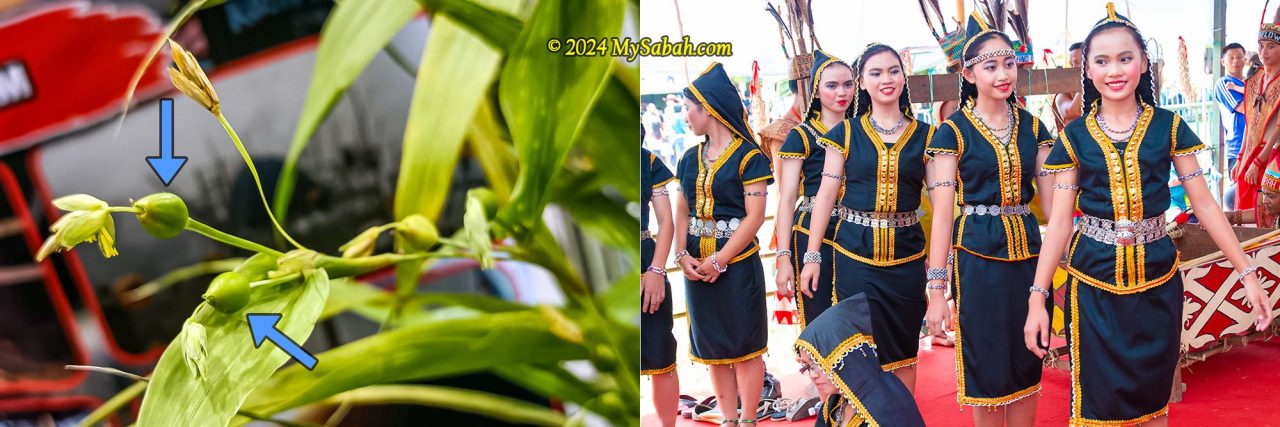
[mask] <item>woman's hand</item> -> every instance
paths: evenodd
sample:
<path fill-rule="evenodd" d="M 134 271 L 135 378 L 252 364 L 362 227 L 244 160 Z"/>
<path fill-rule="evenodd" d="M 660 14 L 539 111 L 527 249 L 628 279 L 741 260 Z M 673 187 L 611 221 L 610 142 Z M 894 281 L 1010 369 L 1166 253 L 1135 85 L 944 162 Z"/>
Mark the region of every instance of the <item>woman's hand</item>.
<path fill-rule="evenodd" d="M 713 253 L 712 255 L 703 259 L 697 268 L 697 272 L 703 277 L 703 281 L 710 283 L 715 283 L 721 273 L 714 267 L 718 264 L 722 268 L 727 267 L 727 261 L 718 259 L 718 253 Z M 713 258 L 717 261 L 715 263 L 711 262 Z"/>
<path fill-rule="evenodd" d="M 946 333 L 951 323 L 951 312 L 946 300 L 944 292 L 940 290 L 930 290 L 927 312 L 925 317 L 927 326 L 930 334 L 943 339 L 949 338 Z"/>
<path fill-rule="evenodd" d="M 647 271 L 642 276 L 642 312 L 652 314 L 657 312 L 665 298 L 665 284 L 664 277 L 659 274 Z"/>
<path fill-rule="evenodd" d="M 1029 306 L 1026 322 L 1024 328 L 1024 339 L 1026 348 L 1041 358 L 1048 354 L 1046 349 L 1049 345 L 1050 334 L 1049 329 L 1049 320 L 1047 312 L 1043 305 L 1043 301 L 1032 296 Z"/>
<path fill-rule="evenodd" d="M 1256 163 L 1251 163 L 1248 167 L 1245 176 L 1245 180 L 1249 185 L 1253 186 L 1257 186 L 1260 180 L 1261 166 Z"/>
<path fill-rule="evenodd" d="M 1257 331 L 1262 331 L 1271 323 L 1272 315 L 1272 309 L 1269 297 L 1261 287 L 1259 283 L 1257 274 L 1248 274 L 1242 280 L 1246 293 L 1247 302 L 1252 306 L 1252 314 L 1255 319 L 1255 327 Z"/>
<path fill-rule="evenodd" d="M 790 257 L 778 257 L 777 260 L 776 286 L 778 295 L 785 297 L 795 297 L 795 288 L 793 267 L 790 261 Z"/>
<path fill-rule="evenodd" d="M 800 282 L 797 285 L 804 295 L 810 298 L 814 298 L 814 292 L 816 292 L 821 267 L 820 263 L 805 263 L 802 269 Z"/>
<path fill-rule="evenodd" d="M 679 258 L 678 263 L 682 269 L 686 278 L 699 281 L 704 280 L 704 276 L 696 270 L 701 266 L 701 262 L 690 255 L 686 255 Z"/>

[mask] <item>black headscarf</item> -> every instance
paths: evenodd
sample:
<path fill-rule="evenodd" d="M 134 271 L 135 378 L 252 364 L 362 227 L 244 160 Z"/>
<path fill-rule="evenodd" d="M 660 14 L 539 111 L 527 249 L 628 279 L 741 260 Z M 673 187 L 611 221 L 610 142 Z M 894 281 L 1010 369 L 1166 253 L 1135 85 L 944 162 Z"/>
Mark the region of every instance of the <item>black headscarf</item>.
<path fill-rule="evenodd" d="M 796 352 L 806 352 L 831 383 L 835 385 L 844 401 L 848 402 L 869 425 L 911 427 L 925 425 L 909 389 L 894 374 L 883 371 L 875 350 L 869 305 L 865 294 L 857 294 L 840 302 L 826 310 L 807 326 L 796 341 Z"/>
<path fill-rule="evenodd" d="M 752 135 L 756 135 L 747 124 L 747 113 L 737 90 L 725 71 L 723 65 L 717 62 L 710 66 L 683 91 L 686 98 L 695 100 L 720 123 L 727 127 L 737 136 L 757 147 L 758 143 Z"/>

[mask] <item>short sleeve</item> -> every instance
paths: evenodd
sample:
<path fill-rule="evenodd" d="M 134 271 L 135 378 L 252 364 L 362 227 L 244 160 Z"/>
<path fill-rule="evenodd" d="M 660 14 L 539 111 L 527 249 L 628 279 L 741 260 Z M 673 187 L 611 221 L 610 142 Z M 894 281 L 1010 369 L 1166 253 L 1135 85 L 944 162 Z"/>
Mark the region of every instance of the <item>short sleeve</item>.
<path fill-rule="evenodd" d="M 828 147 L 833 148 L 840 152 L 843 157 L 847 157 L 850 139 L 849 128 L 849 120 L 845 119 L 832 128 L 825 134 L 817 139 L 818 144 L 824 147 Z"/>
<path fill-rule="evenodd" d="M 953 121 L 947 120 L 938 125 L 937 130 L 930 135 L 926 144 L 926 153 L 933 155 L 942 154 L 959 155 L 960 138 L 961 138 L 959 130 Z"/>
<path fill-rule="evenodd" d="M 1033 117 L 1034 135 L 1037 142 L 1037 146 L 1042 147 L 1049 147 L 1055 145 L 1055 139 L 1044 124 L 1037 118 Z"/>
<path fill-rule="evenodd" d="M 1198 137 L 1182 119 L 1179 115 L 1174 114 L 1173 125 L 1173 130 L 1171 140 L 1171 155 L 1175 156 L 1192 155 L 1207 148 Z"/>
<path fill-rule="evenodd" d="M 655 155 L 651 153 L 649 161 L 649 177 L 652 184 L 652 189 L 656 189 L 664 187 L 675 179 L 671 171 L 662 160 Z"/>
<path fill-rule="evenodd" d="M 1049 173 L 1060 172 L 1075 169 L 1078 165 L 1076 154 L 1068 136 L 1068 132 L 1065 129 L 1058 134 L 1057 142 L 1052 144 L 1052 148 L 1044 163 L 1043 170 Z"/>
<path fill-rule="evenodd" d="M 804 132 L 794 127 L 787 133 L 778 155 L 783 158 L 791 158 L 804 159 L 809 157 L 813 141 L 809 141 L 809 136 Z"/>
<path fill-rule="evenodd" d="M 773 177 L 769 159 L 758 149 L 752 147 L 743 157 L 739 165 L 739 173 L 743 186 L 762 181 L 766 181 L 766 184 L 773 184 Z"/>

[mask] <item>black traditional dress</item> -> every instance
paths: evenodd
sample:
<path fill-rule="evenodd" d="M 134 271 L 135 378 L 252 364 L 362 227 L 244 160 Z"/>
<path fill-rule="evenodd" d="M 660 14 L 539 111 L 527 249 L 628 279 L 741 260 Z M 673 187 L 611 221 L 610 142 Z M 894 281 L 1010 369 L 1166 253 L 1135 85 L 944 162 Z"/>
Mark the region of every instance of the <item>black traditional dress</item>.
<path fill-rule="evenodd" d="M 820 369 L 827 380 L 839 391 L 828 398 L 821 408 L 815 426 L 828 427 L 862 426 L 911 427 L 924 425 L 920 412 L 909 390 L 896 376 L 881 369 L 878 356 L 878 341 L 873 336 L 872 306 L 865 295 L 856 295 L 839 302 L 827 310 L 803 330 L 795 345 L 797 352 L 805 352 Z M 854 410 L 853 416 L 843 419 L 843 407 L 847 402 Z"/>
<path fill-rule="evenodd" d="M 1037 153 L 1040 147 L 1054 144 L 1052 137 L 1038 119 L 1023 109 L 1015 108 L 1010 139 L 1006 146 L 978 119 L 971 107 L 965 106 L 940 125 L 929 143 L 929 153 L 957 155 L 957 192 L 961 215 L 955 220 L 953 247 L 956 251 L 952 283 L 957 315 L 955 345 L 958 387 L 957 400 L 961 405 L 998 406 L 1013 402 L 1040 391 L 1041 360 L 1025 348 L 1023 332 L 1027 310 L 1028 286 L 1033 282 L 1041 241 L 1038 224 L 1028 205 L 1034 194 L 1033 180 L 1037 172 Z"/>
<path fill-rule="evenodd" d="M 805 121 L 789 131 L 779 152 L 779 157 L 802 159 L 798 193 L 802 198 L 794 213 L 791 249 L 797 253 L 802 253 L 807 250 L 810 233 L 809 229 L 812 216 L 813 199 L 817 195 L 822 179 L 821 175 L 825 160 L 825 150 L 818 146 L 818 139 L 828 131 L 821 119 L 821 106 L 817 96 L 821 74 L 828 65 L 839 63 L 839 59 L 830 57 L 820 50 L 815 50 L 812 74 L 811 101 Z M 834 290 L 834 251 L 828 241 L 832 240 L 837 220 L 830 220 L 824 235 L 824 242 L 820 249 L 822 260 L 818 283 L 818 289 L 811 298 L 802 292 L 797 291 L 797 304 L 802 328 L 837 300 Z M 795 278 L 800 278 L 804 264 L 793 256 L 792 263 Z"/>
<path fill-rule="evenodd" d="M 864 292 L 870 302 L 872 319 L 875 324 L 879 358 L 886 371 L 916 364 L 920 329 L 927 305 L 925 291 L 925 238 L 917 213 L 921 203 L 927 159 L 925 149 L 933 128 L 927 124 L 910 119 L 897 141 L 885 142 L 872 128 L 868 114 L 860 118 L 844 120 L 822 137 L 820 143 L 837 149 L 844 157 L 845 182 L 840 204 L 841 214 L 834 231 L 836 256 L 834 277 L 837 296 L 841 300 Z"/>
<path fill-rule="evenodd" d="M 1177 113 L 1144 104 L 1130 142 L 1114 142 L 1097 126 L 1097 110 L 1066 126 L 1044 166 L 1049 171 L 1078 170 L 1078 208 L 1085 214 L 1069 242 L 1068 265 L 1067 327 L 1072 364 L 1071 425 L 1120 424 L 1141 423 L 1165 414 L 1178 360 L 1183 302 L 1181 279 L 1178 269 L 1178 250 L 1164 231 L 1164 213 L 1170 206 L 1169 178 L 1173 156 L 1191 155 L 1205 147 Z"/>
<path fill-rule="evenodd" d="M 664 277 L 665 297 L 656 313 L 641 313 L 641 375 L 657 375 L 671 372 L 675 367 L 676 341 L 673 334 L 673 315 L 671 285 Z M 648 150 L 641 147 L 641 215 L 640 220 L 643 227 L 647 227 L 649 223 L 649 204 L 653 191 L 664 189 L 674 178 L 671 172 L 664 163 Z M 642 233 L 640 268 L 643 273 L 653 262 L 656 241 L 646 233 Z"/>
<path fill-rule="evenodd" d="M 686 97 L 695 100 L 717 120 L 733 131 L 734 138 L 717 158 L 710 158 L 706 151 L 708 143 L 703 142 L 686 151 L 677 168 L 677 177 L 691 214 L 689 230 L 681 230 L 687 239 L 686 248 L 692 256 L 701 259 L 710 256 L 726 244 L 747 215 L 745 186 L 757 182 L 773 183 L 770 160 L 750 137 L 752 133 L 746 124 L 746 113 L 735 88 L 718 62 L 709 68 L 685 90 Z M 728 269 L 714 283 L 687 279 L 686 292 L 690 327 L 691 359 L 704 364 L 731 364 L 756 358 L 767 350 L 767 318 L 765 278 L 758 240 L 753 236 L 751 241 L 734 259 L 718 261 Z"/>

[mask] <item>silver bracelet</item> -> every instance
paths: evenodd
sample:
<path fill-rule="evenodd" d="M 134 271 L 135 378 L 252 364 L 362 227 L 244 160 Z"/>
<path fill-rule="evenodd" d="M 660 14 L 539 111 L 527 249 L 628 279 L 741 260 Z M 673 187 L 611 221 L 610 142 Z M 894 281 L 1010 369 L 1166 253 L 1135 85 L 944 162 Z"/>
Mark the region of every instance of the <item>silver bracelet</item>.
<path fill-rule="evenodd" d="M 683 250 L 678 253 L 677 253 L 675 257 L 675 261 L 678 262 L 684 257 L 687 256 L 691 256 L 690 254 L 687 250 Z"/>
<path fill-rule="evenodd" d="M 1036 292 L 1042 294 L 1045 298 L 1049 298 L 1051 294 L 1049 290 L 1038 286 L 1032 285 L 1029 289 L 1030 292 Z"/>
<path fill-rule="evenodd" d="M 767 195 L 767 191 L 763 191 L 759 192 L 744 192 L 743 195 L 746 196 L 758 196 L 763 197 Z"/>
<path fill-rule="evenodd" d="M 926 279 L 929 281 L 940 280 L 945 281 L 947 278 L 947 270 L 944 268 L 928 268 L 926 271 Z"/>
<path fill-rule="evenodd" d="M 667 276 L 667 272 L 663 269 L 657 267 L 651 266 L 647 268 L 647 272 L 651 272 L 659 275 L 665 277 Z"/>
<path fill-rule="evenodd" d="M 822 257 L 820 252 L 814 251 L 809 252 L 805 252 L 803 255 L 803 263 L 808 264 L 812 263 L 816 263 L 820 264 L 822 261 Z"/>
<path fill-rule="evenodd" d="M 711 257 L 711 263 L 713 268 L 719 273 L 723 273 L 728 270 L 727 266 L 722 267 L 718 262 L 718 255 L 714 253 Z"/>
<path fill-rule="evenodd" d="M 1240 271 L 1240 273 L 1239 273 L 1241 277 L 1242 278 L 1247 275 L 1253 274 L 1260 268 L 1256 265 L 1252 265 Z"/>
<path fill-rule="evenodd" d="M 934 182 L 930 188 L 947 187 L 953 187 L 956 185 L 955 181 L 948 180 L 944 181 L 940 181 Z"/>
<path fill-rule="evenodd" d="M 1079 186 L 1075 184 L 1062 184 L 1058 183 L 1053 185 L 1053 188 L 1058 189 L 1070 190 L 1074 191 L 1079 189 Z"/>
<path fill-rule="evenodd" d="M 783 250 L 778 250 L 776 253 L 776 257 L 786 257 L 790 258 L 793 254 L 791 250 L 787 249 L 781 249 Z"/>
<path fill-rule="evenodd" d="M 839 180 L 839 179 L 843 179 L 843 177 L 838 175 L 826 173 L 827 172 L 822 172 L 820 176 L 827 177 Z"/>
<path fill-rule="evenodd" d="M 652 190 L 651 196 L 664 196 L 669 195 L 669 190 L 665 189 L 656 190 Z"/>
<path fill-rule="evenodd" d="M 926 285 L 926 289 L 929 290 L 944 290 L 946 289 L 946 285 L 942 284 L 933 284 L 931 283 Z"/>
<path fill-rule="evenodd" d="M 1205 171 L 1201 168 L 1187 175 L 1183 176 L 1179 176 L 1178 179 L 1181 182 L 1185 182 L 1199 176 L 1203 175 Z"/>

